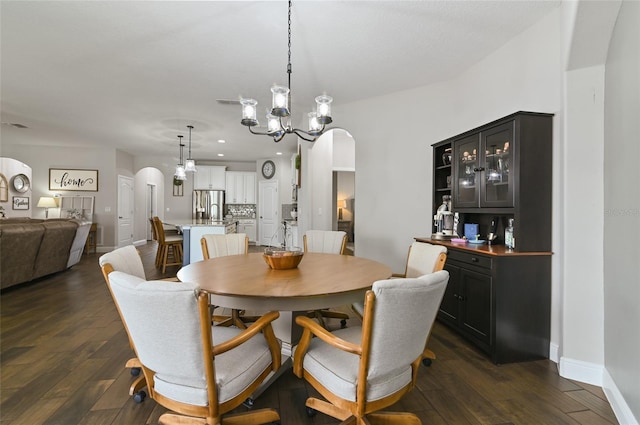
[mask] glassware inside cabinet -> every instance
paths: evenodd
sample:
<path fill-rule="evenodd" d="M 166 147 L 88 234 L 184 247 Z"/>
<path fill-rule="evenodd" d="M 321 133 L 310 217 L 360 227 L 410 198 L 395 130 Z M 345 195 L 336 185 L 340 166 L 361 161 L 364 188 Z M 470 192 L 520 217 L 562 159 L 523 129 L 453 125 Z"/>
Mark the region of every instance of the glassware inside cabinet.
<path fill-rule="evenodd" d="M 494 205 L 509 206 L 512 202 L 512 169 L 511 171 L 513 144 L 513 130 L 511 125 L 503 125 L 484 133 L 482 147 L 484 150 L 484 186 L 482 192 L 482 204 L 487 205 Z"/>
<path fill-rule="evenodd" d="M 456 174 L 454 182 L 455 186 L 455 200 L 454 204 L 458 206 L 477 206 L 478 199 L 477 182 L 476 180 L 477 176 L 479 160 L 478 155 L 478 134 L 474 134 L 466 138 L 456 141 L 454 152 L 456 156 Z"/>

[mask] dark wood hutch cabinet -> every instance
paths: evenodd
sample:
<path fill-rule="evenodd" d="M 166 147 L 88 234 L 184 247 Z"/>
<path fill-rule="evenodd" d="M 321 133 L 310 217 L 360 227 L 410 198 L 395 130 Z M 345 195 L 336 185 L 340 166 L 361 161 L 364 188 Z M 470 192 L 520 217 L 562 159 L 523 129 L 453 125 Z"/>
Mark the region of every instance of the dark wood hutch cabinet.
<path fill-rule="evenodd" d="M 433 145 L 433 215 L 441 204 L 443 194 L 452 196 L 452 209 L 461 218 L 457 230 L 462 236 L 465 222 L 478 224 L 482 240 L 486 238 L 492 219 L 498 223 L 498 239 L 491 244 L 456 243 L 435 236 L 417 237 L 416 240 L 444 245 L 449 249 L 445 268 L 450 274 L 450 280 L 437 319 L 456 330 L 488 354 L 494 364 L 548 358 L 550 334 L 551 274 L 552 114 L 518 112 Z M 504 228 L 511 217 L 514 221 L 515 250 L 507 250 L 504 245 Z"/>

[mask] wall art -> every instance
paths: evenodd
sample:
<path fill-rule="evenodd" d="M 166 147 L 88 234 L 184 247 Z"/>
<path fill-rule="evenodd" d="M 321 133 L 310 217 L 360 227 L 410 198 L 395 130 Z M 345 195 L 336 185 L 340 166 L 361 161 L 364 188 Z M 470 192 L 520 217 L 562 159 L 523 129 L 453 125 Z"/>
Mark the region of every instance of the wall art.
<path fill-rule="evenodd" d="M 76 191 L 98 191 L 98 170 L 78 169 L 55 169 L 51 168 L 49 171 L 49 190 Z"/>
<path fill-rule="evenodd" d="M 13 196 L 13 200 L 12 209 L 15 210 L 29 210 L 29 197 L 27 197 Z"/>

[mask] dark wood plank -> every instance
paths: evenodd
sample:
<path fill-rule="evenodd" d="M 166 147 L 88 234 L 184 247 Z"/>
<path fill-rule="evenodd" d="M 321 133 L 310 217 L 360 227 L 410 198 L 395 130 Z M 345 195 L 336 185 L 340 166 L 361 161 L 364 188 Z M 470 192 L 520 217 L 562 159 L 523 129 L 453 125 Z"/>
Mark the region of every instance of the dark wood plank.
<path fill-rule="evenodd" d="M 134 354 L 98 266 L 99 254 L 88 254 L 72 269 L 30 283 L 7 289 L 0 296 L 0 345 L 2 386 L 0 408 L 2 425 L 112 425 L 157 424 L 158 417 L 167 410 L 148 399 L 138 405 L 127 395 L 132 378 L 123 364 Z M 548 360 L 496 366 L 482 353 L 445 326 L 436 322 L 429 345 L 438 356 L 431 366 L 420 369 L 416 388 L 387 411 L 412 411 L 427 425 L 483 424 L 494 425 L 562 424 L 605 425 L 617 423 L 601 388 L 559 377 L 556 364 Z M 283 425 L 328 425 L 340 422 L 320 413 L 310 419 L 306 414 L 305 401 L 308 396 L 321 397 L 305 382 L 287 371 L 255 401 L 254 408 L 273 407 L 279 409 Z M 154 267 L 155 243 L 139 247 L 148 279 L 174 276 L 179 267 L 168 268 L 164 274 Z M 352 316 L 348 326 L 356 325 L 359 321 Z M 339 327 L 339 321 L 328 321 L 331 327 Z M 351 313 L 347 305 L 338 310 Z M 258 253 L 261 247 L 251 247 Z M 247 410 L 243 405 L 237 411 Z"/>

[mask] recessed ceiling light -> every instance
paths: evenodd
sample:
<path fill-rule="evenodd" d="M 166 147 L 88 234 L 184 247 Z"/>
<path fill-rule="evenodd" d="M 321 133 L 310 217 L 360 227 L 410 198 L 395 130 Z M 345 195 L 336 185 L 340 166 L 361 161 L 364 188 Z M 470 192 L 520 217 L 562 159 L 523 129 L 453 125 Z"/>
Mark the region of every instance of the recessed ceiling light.
<path fill-rule="evenodd" d="M 217 156 L 220 157 L 224 157 L 224 154 L 222 153 L 218 153 Z"/>
<path fill-rule="evenodd" d="M 276 155 L 282 155 L 282 152 L 277 152 Z"/>
<path fill-rule="evenodd" d="M 224 144 L 222 143 L 226 143 L 226 140 L 220 139 L 219 138 L 218 143 Z"/>

